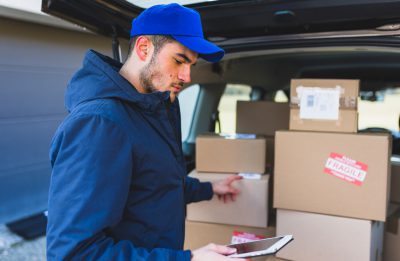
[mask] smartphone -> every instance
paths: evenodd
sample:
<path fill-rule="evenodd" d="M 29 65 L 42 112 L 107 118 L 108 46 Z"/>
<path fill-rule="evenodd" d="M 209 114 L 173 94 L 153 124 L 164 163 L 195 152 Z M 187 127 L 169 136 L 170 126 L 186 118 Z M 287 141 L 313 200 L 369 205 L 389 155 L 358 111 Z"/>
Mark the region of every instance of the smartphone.
<path fill-rule="evenodd" d="M 234 248 L 237 250 L 235 254 L 229 255 L 229 257 L 245 258 L 249 258 L 259 256 L 276 254 L 277 252 L 291 241 L 293 240 L 293 235 L 284 235 L 270 238 L 243 243 L 235 244 L 228 245 L 228 247 Z"/>

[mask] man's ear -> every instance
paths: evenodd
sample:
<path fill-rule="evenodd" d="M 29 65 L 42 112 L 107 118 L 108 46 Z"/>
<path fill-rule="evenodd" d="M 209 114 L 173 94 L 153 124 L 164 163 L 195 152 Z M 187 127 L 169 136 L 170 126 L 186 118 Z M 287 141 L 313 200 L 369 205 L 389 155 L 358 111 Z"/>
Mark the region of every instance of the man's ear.
<path fill-rule="evenodd" d="M 151 50 L 152 44 L 150 39 L 146 36 L 139 36 L 136 41 L 135 45 L 135 49 L 134 49 L 136 54 L 139 58 L 140 60 L 144 61 L 149 57 L 151 57 Z"/>

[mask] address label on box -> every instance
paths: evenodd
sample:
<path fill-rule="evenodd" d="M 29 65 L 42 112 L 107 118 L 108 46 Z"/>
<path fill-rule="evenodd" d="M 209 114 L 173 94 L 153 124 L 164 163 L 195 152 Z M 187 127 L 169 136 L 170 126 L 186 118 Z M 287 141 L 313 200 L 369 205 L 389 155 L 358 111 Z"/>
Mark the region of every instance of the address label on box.
<path fill-rule="evenodd" d="M 366 177 L 368 168 L 367 164 L 354 160 L 350 158 L 337 153 L 331 153 L 326 162 L 324 170 L 325 173 L 335 176 L 341 179 L 361 187 Z"/>
<path fill-rule="evenodd" d="M 339 108 L 340 92 L 341 88 L 338 86 L 334 88 L 305 87 L 301 86 L 297 88 L 298 95 L 300 99 L 300 119 L 328 120 L 339 120 Z"/>
<path fill-rule="evenodd" d="M 231 240 L 231 244 L 245 243 L 257 240 L 265 239 L 266 237 L 261 235 L 257 235 L 250 233 L 238 231 L 234 231 Z"/>

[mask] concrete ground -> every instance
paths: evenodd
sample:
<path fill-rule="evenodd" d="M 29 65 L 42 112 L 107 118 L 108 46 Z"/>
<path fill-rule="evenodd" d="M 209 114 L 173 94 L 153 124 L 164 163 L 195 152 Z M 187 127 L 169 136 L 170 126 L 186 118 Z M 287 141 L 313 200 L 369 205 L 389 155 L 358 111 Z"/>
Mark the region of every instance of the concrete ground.
<path fill-rule="evenodd" d="M 22 261 L 26 260 L 33 261 L 46 261 L 46 241 L 44 236 L 37 238 L 33 240 L 25 240 L 17 235 L 8 230 L 8 228 L 0 224 L 0 261 Z"/>

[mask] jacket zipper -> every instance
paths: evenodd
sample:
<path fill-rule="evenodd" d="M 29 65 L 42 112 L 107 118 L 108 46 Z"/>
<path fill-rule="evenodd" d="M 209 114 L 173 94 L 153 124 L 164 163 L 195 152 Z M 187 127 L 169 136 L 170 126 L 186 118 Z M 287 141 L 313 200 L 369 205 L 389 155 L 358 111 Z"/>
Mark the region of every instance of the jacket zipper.
<path fill-rule="evenodd" d="M 186 215 L 187 209 L 186 211 L 185 196 L 185 177 L 182 177 L 182 184 L 183 202 L 182 200 L 183 213 L 182 232 L 182 238 L 184 241 L 185 237 L 185 223 Z M 177 131 L 175 127 L 174 121 L 172 119 L 170 111 L 171 103 L 169 99 L 166 102 L 166 109 L 168 120 L 173 130 L 175 137 L 177 143 L 180 144 L 179 139 L 179 135 L 178 137 Z M 179 150 L 181 153 L 180 157 L 183 157 L 182 149 L 180 148 Z M 183 247 L 183 241 L 182 243 L 182 249 Z"/>

